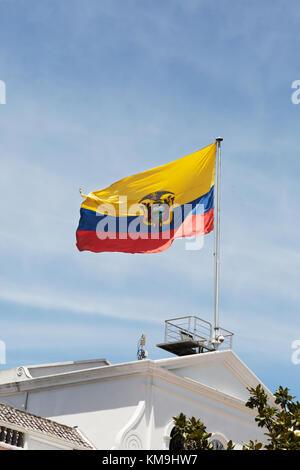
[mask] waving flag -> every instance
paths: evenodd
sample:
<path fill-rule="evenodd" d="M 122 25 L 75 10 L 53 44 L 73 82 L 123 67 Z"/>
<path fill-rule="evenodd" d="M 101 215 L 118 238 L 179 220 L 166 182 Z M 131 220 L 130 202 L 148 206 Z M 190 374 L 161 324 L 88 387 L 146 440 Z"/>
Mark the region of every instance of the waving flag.
<path fill-rule="evenodd" d="M 206 234 L 213 230 L 214 220 L 214 210 L 213 206 L 214 196 L 215 161 L 217 144 L 214 143 L 198 151 L 168 164 L 123 179 L 102 190 L 91 192 L 85 198 L 80 211 L 81 216 L 76 234 L 77 246 L 80 251 L 105 252 L 147 253 L 160 252 L 166 250 L 176 238 L 188 237 Z"/>

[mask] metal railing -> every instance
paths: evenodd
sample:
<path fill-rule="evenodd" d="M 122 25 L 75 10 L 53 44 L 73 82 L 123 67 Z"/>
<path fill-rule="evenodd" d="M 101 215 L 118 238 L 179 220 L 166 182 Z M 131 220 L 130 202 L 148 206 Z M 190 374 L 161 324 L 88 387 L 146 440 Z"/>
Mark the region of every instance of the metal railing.
<path fill-rule="evenodd" d="M 220 327 L 219 330 L 219 334 L 223 336 L 224 337 L 224 341 L 218 349 L 222 349 L 222 350 L 226 349 L 230 349 L 230 350 L 232 349 L 233 335 L 235 334 L 226 329 Z"/>
<path fill-rule="evenodd" d="M 211 323 L 196 316 L 184 316 L 186 317 L 173 318 L 165 321 L 165 334 L 164 343 L 174 343 L 187 341 L 196 343 L 198 346 L 210 351 L 228 349 L 232 349 L 232 341 L 233 333 L 223 328 L 219 328 L 219 335 L 222 335 L 224 339 L 222 343 L 216 344 L 214 340 L 214 336 L 213 327 Z"/>

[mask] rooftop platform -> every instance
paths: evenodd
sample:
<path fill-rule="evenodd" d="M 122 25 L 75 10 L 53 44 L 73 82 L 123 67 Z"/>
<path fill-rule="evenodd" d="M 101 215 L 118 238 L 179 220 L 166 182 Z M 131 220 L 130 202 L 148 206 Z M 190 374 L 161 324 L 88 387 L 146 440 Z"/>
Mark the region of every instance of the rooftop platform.
<path fill-rule="evenodd" d="M 219 328 L 219 337 L 222 341 L 215 341 L 214 332 L 211 323 L 196 316 L 186 316 L 184 317 L 170 319 L 165 321 L 165 335 L 164 342 L 156 345 L 158 347 L 176 355 L 181 356 L 196 354 L 212 351 L 228 349 L 232 350 L 232 341 L 233 333 L 223 328 Z"/>

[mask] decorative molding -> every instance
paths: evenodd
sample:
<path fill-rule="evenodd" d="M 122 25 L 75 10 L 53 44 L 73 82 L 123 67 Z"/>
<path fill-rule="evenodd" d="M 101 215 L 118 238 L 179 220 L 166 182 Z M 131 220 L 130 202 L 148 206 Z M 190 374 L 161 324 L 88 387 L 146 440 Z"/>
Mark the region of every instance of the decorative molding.
<path fill-rule="evenodd" d="M 210 439 L 209 438 L 209 442 L 214 441 L 212 440 L 217 440 L 221 442 L 221 443 L 224 447 L 224 449 L 226 449 L 228 441 L 228 439 L 223 435 L 225 434 L 220 433 L 216 432 L 218 433 L 212 433 L 212 435 Z"/>
<path fill-rule="evenodd" d="M 144 414 L 145 410 L 146 404 L 144 400 L 138 402 L 138 404 L 132 416 L 126 424 L 118 433 L 116 437 L 115 444 L 112 450 L 119 449 L 142 449 L 143 447 L 141 438 L 138 433 L 135 429 L 141 420 Z"/>
<path fill-rule="evenodd" d="M 21 366 L 17 368 L 16 373 L 18 377 L 20 377 L 24 376 L 30 379 L 32 379 L 32 377 L 29 372 L 27 367 Z"/>
<path fill-rule="evenodd" d="M 143 448 L 141 439 L 137 433 L 129 433 L 125 438 L 123 441 L 122 446 L 123 449 L 134 450 L 142 449 Z"/>
<path fill-rule="evenodd" d="M 163 442 L 164 446 L 164 450 L 169 450 L 169 445 L 171 438 L 170 433 L 171 435 L 172 428 L 173 430 L 174 424 L 173 419 L 168 422 L 168 423 L 165 427 L 164 431 Z"/>

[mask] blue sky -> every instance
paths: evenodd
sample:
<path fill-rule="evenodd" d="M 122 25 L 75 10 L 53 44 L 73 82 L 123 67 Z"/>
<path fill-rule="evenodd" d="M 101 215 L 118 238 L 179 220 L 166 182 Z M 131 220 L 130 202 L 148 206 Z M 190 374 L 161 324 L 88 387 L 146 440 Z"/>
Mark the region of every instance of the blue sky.
<path fill-rule="evenodd" d="M 222 158 L 220 325 L 235 332 L 234 351 L 273 390 L 281 383 L 300 395 L 300 367 L 291 363 L 291 342 L 300 338 L 299 304 L 300 300 L 299 277 L 300 264 L 298 203 L 300 194 L 298 179 L 300 170 L 299 145 L 300 106 L 291 103 L 292 81 L 299 79 L 300 9 L 297 1 L 277 1 L 167 0 L 150 2 L 139 0 L 29 0 L 1 0 L 0 5 L 0 80 L 6 81 L 7 105 L 0 105 L 1 212 L 0 233 L 0 292 L 1 338 L 7 345 L 7 367 L 26 364 L 105 357 L 114 362 L 135 360 L 137 339 L 143 331 L 147 333 L 149 356 L 155 359 L 167 354 L 154 346 L 163 340 L 163 321 L 168 318 L 192 314 L 211 320 L 213 316 L 213 234 L 206 236 L 203 250 L 196 252 L 185 251 L 183 241 L 178 240 L 165 253 L 148 255 L 78 253 L 74 244 L 81 200 L 78 187 L 87 192 L 103 188 L 123 177 L 174 160 L 209 144 L 220 134 L 224 139 Z"/>

